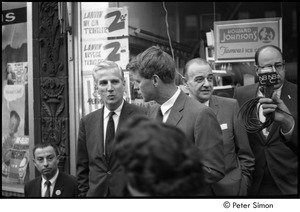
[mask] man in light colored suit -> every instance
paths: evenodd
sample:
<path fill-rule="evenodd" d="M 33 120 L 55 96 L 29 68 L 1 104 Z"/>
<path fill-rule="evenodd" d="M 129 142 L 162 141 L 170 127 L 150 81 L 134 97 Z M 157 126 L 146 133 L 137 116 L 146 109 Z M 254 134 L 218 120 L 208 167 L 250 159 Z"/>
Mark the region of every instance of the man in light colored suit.
<path fill-rule="evenodd" d="M 290 195 L 296 195 L 298 192 L 298 162 L 297 115 L 297 85 L 296 85 L 285 80 L 285 66 L 281 49 L 275 46 L 268 45 L 260 48 L 256 51 L 255 55 L 256 73 L 276 73 L 278 77 L 278 82 L 274 87 L 274 92 L 271 98 L 262 98 L 258 101 L 261 106 L 263 115 L 273 113 L 274 117 L 273 123 L 268 131 L 264 129 L 254 133 L 248 133 L 249 142 L 256 160 L 252 184 L 250 188 L 249 194 L 255 196 L 267 196 Z M 236 98 L 241 106 L 247 101 L 256 97 L 263 97 L 264 95 L 261 91 L 259 83 L 236 88 L 234 97 Z M 256 116 L 257 112 L 257 108 L 255 108 L 249 118 L 260 119 Z"/>
<path fill-rule="evenodd" d="M 77 176 L 79 187 L 79 197 L 102 197 L 127 196 L 126 192 L 127 178 L 119 164 L 116 160 L 113 149 L 108 148 L 115 140 L 108 139 L 108 135 L 115 132 L 117 133 L 126 120 L 137 114 L 142 114 L 146 115 L 147 109 L 129 104 L 123 98 L 125 87 L 124 74 L 120 67 L 115 63 L 110 61 L 102 61 L 95 65 L 93 72 L 95 87 L 102 100 L 105 103 L 103 107 L 83 117 L 80 122 L 77 151 Z M 113 131 L 109 130 L 110 123 L 113 123 Z M 109 113 L 114 112 L 112 116 Z"/>
<path fill-rule="evenodd" d="M 59 151 L 57 146 L 51 143 L 39 143 L 34 147 L 33 152 L 33 161 L 37 169 L 42 175 L 26 183 L 24 187 L 24 191 L 25 197 L 49 197 L 56 198 L 77 197 L 78 193 L 78 189 L 76 177 L 68 174 L 64 173 L 58 169 L 59 157 L 60 159 Z M 46 184 L 49 183 L 49 185 Z"/>
<path fill-rule="evenodd" d="M 159 104 L 151 106 L 148 116 L 154 118 L 161 117 L 163 122 L 176 126 L 182 130 L 186 135 L 188 141 L 196 145 L 201 153 L 202 158 L 199 158 L 204 167 L 205 182 L 207 186 L 203 193 L 198 195 L 214 195 L 209 185 L 221 180 L 224 176 L 224 158 L 222 136 L 221 129 L 215 115 L 211 109 L 201 104 L 194 99 L 188 96 L 175 85 L 175 63 L 171 56 L 156 46 L 152 46 L 141 53 L 135 59 L 137 68 L 131 70 L 135 79 L 146 102 L 153 100 Z"/>
<path fill-rule="evenodd" d="M 237 114 L 239 110 L 239 106 L 237 100 L 229 98 L 220 97 L 213 94 L 214 87 L 213 89 L 214 78 L 210 64 L 206 61 L 200 58 L 196 58 L 187 62 L 185 69 L 185 83 L 190 94 L 193 98 L 213 109 L 213 110 L 216 115 L 222 130 L 223 143 L 224 145 L 225 177 L 221 180 L 213 185 L 212 187 L 217 196 L 243 196 L 247 195 L 247 191 L 251 183 L 253 170 L 254 170 L 254 157 L 247 136 L 246 130 L 239 124 Z"/>

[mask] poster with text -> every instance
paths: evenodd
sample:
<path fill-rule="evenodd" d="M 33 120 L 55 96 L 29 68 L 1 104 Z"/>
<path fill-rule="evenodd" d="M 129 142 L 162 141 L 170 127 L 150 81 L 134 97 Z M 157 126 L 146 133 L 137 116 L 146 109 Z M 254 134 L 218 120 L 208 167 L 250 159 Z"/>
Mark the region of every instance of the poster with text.
<path fill-rule="evenodd" d="M 97 40 L 103 38 L 113 37 L 128 36 L 128 13 L 127 8 L 106 8 L 100 9 L 96 8 L 93 10 L 82 10 L 82 39 L 95 39 Z"/>
<path fill-rule="evenodd" d="M 266 45 L 274 45 L 280 48 L 282 47 L 282 24 L 281 18 L 268 18 L 264 19 L 251 19 L 247 20 L 225 21 L 214 22 L 215 40 L 215 58 L 216 62 L 237 62 L 254 61 L 254 57 L 255 53 L 259 47 Z"/>
<path fill-rule="evenodd" d="M 82 62 L 83 70 L 84 72 L 88 71 L 88 72 L 92 71 L 94 66 L 100 61 L 103 60 L 107 60 L 112 61 L 118 64 L 124 71 L 129 60 L 129 55 L 128 38 L 123 38 L 125 39 L 103 40 L 90 40 L 82 41 Z"/>

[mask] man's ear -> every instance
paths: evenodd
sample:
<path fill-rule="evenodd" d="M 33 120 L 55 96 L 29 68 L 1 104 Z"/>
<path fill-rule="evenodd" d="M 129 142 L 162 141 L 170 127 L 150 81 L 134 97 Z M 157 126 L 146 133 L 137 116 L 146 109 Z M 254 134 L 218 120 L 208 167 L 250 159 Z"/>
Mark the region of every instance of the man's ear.
<path fill-rule="evenodd" d="M 182 77 L 182 82 L 184 86 L 188 87 L 187 83 L 187 79 L 184 77 Z"/>
<path fill-rule="evenodd" d="M 160 79 L 159 76 L 155 75 L 153 75 L 152 78 L 152 82 L 155 88 L 156 87 L 157 87 Z"/>

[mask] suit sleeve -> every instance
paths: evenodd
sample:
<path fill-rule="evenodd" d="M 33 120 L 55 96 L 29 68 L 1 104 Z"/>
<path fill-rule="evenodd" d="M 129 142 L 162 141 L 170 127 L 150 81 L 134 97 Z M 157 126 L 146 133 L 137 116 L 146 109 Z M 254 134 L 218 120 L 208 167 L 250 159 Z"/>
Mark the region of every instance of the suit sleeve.
<path fill-rule="evenodd" d="M 204 166 L 204 174 L 206 183 L 213 183 L 217 182 L 223 178 L 225 174 L 224 153 L 222 137 L 222 132 L 216 117 L 212 109 L 206 106 L 200 113 L 197 118 L 194 131 L 195 133 L 195 141 L 197 146 L 201 152 L 202 158 L 202 163 Z"/>
<path fill-rule="evenodd" d="M 77 150 L 77 173 L 78 189 L 78 193 L 79 191 L 78 197 L 85 197 L 87 192 L 89 189 L 89 161 L 87 149 L 86 140 L 86 134 L 85 127 L 83 119 L 81 119 L 79 129 L 78 143 Z"/>
<path fill-rule="evenodd" d="M 286 137 L 281 133 L 281 129 L 279 132 L 280 136 L 280 140 L 296 154 L 298 158 L 298 134 L 297 136 L 298 123 L 297 119 L 293 119 L 295 120 L 295 125 L 290 139 L 286 139 Z"/>
<path fill-rule="evenodd" d="M 254 170 L 255 160 L 252 150 L 249 143 L 248 136 L 246 131 L 240 124 L 238 118 L 239 104 L 238 106 L 237 100 L 234 104 L 233 109 L 233 119 L 234 133 L 234 138 L 236 150 L 241 167 L 242 171 L 243 179 L 247 189 L 250 185 L 252 180 L 252 175 Z"/>

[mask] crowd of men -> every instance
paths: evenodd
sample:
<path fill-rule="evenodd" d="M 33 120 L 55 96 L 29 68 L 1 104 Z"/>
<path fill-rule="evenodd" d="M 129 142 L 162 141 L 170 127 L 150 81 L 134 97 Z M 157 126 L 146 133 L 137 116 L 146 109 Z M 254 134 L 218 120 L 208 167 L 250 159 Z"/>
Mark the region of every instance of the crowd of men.
<path fill-rule="evenodd" d="M 33 162 L 42 175 L 27 183 L 24 188 L 26 197 L 127 197 L 141 196 L 158 197 L 188 196 L 201 197 L 252 196 L 256 197 L 297 195 L 298 181 L 297 100 L 297 86 L 285 80 L 285 66 L 281 50 L 273 45 L 260 47 L 255 54 L 256 74 L 267 73 L 277 73 L 278 79 L 271 97 L 265 97 L 259 83 L 237 87 L 233 98 L 227 98 L 214 95 L 214 79 L 211 64 L 200 58 L 194 58 L 186 63 L 182 80 L 190 95 L 183 92 L 175 83 L 177 72 L 173 58 L 157 46 L 153 46 L 131 59 L 127 67 L 142 95 L 145 102 L 154 101 L 158 103 L 147 108 L 128 103 L 123 99 L 125 88 L 124 74 L 122 69 L 114 62 L 104 60 L 95 65 L 93 72 L 96 91 L 104 103 L 103 107 L 83 117 L 80 122 L 77 145 L 76 166 L 77 170 L 76 177 L 69 175 L 58 170 L 59 154 L 56 146 L 52 144 L 37 145 L 33 151 Z M 267 116 L 272 114 L 273 120 L 270 126 L 256 132 L 249 132 L 241 125 L 239 113 L 241 105 L 256 97 L 260 97 L 256 108 L 248 117 L 264 122 Z"/>

